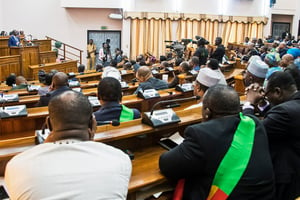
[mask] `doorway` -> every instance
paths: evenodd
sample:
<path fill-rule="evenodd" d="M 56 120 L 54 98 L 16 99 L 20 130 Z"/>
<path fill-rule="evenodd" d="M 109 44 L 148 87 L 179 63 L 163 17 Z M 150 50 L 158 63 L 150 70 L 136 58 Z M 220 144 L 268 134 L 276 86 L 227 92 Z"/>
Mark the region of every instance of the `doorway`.
<path fill-rule="evenodd" d="M 88 30 L 87 33 L 87 44 L 89 40 L 89 39 L 93 39 L 94 43 L 95 44 L 97 48 L 96 51 L 96 55 L 97 59 L 96 60 L 96 64 L 98 64 L 100 62 L 98 58 L 99 49 L 102 48 L 102 44 L 106 42 L 107 39 L 110 39 L 110 48 L 112 57 L 114 57 L 114 51 L 116 48 L 120 48 L 121 50 L 121 31 L 103 30 Z"/>

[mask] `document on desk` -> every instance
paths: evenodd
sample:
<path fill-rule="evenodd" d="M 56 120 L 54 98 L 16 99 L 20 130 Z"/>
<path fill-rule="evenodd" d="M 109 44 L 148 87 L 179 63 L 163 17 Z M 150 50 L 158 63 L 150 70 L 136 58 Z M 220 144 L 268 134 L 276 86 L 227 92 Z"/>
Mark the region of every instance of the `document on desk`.
<path fill-rule="evenodd" d="M 176 132 L 176 133 L 172 135 L 169 137 L 165 138 L 161 138 L 159 142 L 160 145 L 168 150 L 170 150 L 175 147 L 182 143 L 184 139 L 179 133 L 180 132 Z"/>
<path fill-rule="evenodd" d="M 177 132 L 175 133 L 168 138 L 174 142 L 179 145 L 180 144 L 182 143 L 184 139 L 179 133 L 180 132 Z"/>

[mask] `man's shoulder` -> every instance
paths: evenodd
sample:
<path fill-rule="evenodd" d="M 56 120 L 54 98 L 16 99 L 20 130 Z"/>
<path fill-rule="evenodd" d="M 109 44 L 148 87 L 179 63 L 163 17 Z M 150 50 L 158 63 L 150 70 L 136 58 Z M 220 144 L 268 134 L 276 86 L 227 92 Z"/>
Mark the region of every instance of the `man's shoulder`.
<path fill-rule="evenodd" d="M 197 134 L 201 132 L 201 134 L 211 134 L 213 129 L 214 131 L 214 133 L 219 132 L 221 132 L 227 129 L 234 127 L 239 121 L 239 117 L 235 116 L 228 116 L 220 118 L 214 119 L 204 122 L 192 125 L 187 128 L 187 131 L 193 130 L 195 130 L 190 132 L 194 132 Z"/>
<path fill-rule="evenodd" d="M 41 144 L 36 146 L 21 153 L 12 158 L 12 159 L 9 163 L 12 165 L 16 166 L 23 163 L 30 161 L 34 161 L 35 159 L 39 159 L 43 157 L 47 157 L 49 154 L 47 153 L 51 153 L 52 158 L 54 156 L 53 155 L 57 153 L 57 155 L 61 153 L 63 154 L 64 150 L 71 152 L 73 148 L 73 150 L 79 153 L 80 151 L 83 152 L 89 152 L 90 155 L 98 156 L 102 156 L 105 155 L 118 160 L 118 159 L 123 160 L 127 160 L 127 156 L 128 157 L 125 153 L 118 149 L 112 146 L 99 142 L 89 141 L 85 141 L 87 142 L 79 142 L 75 144 L 66 145 L 63 147 L 58 144 L 48 143 Z"/>
<path fill-rule="evenodd" d="M 292 113 L 299 113 L 300 116 L 300 113 L 298 111 L 300 108 L 300 92 L 297 92 L 293 97 L 293 98 L 287 101 L 273 107 L 265 114 L 267 115 L 277 113 L 287 113 L 285 114 L 290 115 Z"/>

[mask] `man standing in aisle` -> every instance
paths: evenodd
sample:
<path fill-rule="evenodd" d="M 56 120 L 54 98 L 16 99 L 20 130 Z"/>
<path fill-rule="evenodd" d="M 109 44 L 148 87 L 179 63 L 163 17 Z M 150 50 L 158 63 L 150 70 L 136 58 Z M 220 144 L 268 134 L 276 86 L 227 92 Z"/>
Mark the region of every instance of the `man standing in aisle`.
<path fill-rule="evenodd" d="M 96 50 L 96 46 L 93 41 L 93 39 L 90 39 L 88 44 L 87 47 L 87 67 L 89 70 L 94 69 L 95 65 L 96 57 L 95 58 Z"/>
<path fill-rule="evenodd" d="M 220 37 L 216 37 L 215 41 L 215 45 L 217 46 L 216 50 L 211 54 L 210 58 L 214 58 L 218 60 L 220 64 L 221 63 L 222 63 L 223 56 L 225 55 L 225 48 L 222 44 L 222 38 Z"/>

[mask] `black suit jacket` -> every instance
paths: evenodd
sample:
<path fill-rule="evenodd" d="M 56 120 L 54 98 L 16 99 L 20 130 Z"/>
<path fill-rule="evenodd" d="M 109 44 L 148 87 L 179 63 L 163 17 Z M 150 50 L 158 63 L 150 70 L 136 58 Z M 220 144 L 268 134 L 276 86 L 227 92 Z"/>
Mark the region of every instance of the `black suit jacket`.
<path fill-rule="evenodd" d="M 231 144 L 235 132 L 240 121 L 239 115 L 234 115 L 216 119 L 190 126 L 185 131 L 186 138 L 183 143 L 166 153 L 162 154 L 159 161 L 159 165 L 162 173 L 167 177 L 176 181 L 183 178 L 186 179 L 185 183 L 183 200 L 205 200 L 208 196 L 213 179 L 217 169 L 221 161 Z M 274 191 L 274 179 L 266 134 L 263 125 L 253 115 L 256 125 L 256 129 L 252 154 L 246 170 L 236 187 L 228 199 L 244 200 L 249 199 L 264 200 L 273 199 Z"/>
<path fill-rule="evenodd" d="M 37 102 L 37 106 L 48 106 L 49 102 L 51 99 L 52 98 L 55 96 L 60 94 L 66 91 L 71 90 L 68 86 L 64 86 L 62 87 L 61 87 L 56 90 L 49 92 L 45 95 L 40 97 L 40 99 L 38 103 Z"/>
<path fill-rule="evenodd" d="M 220 63 L 222 63 L 223 56 L 225 55 L 225 47 L 223 45 L 219 45 L 216 49 L 211 55 L 210 57 L 213 58 L 217 59 L 219 62 Z"/>
<path fill-rule="evenodd" d="M 273 107 L 266 113 L 263 123 L 266 129 L 269 141 L 270 147 L 270 151 L 274 168 L 276 184 L 277 191 L 276 191 L 278 199 L 282 199 L 286 200 L 293 199 L 293 200 L 300 195 L 300 92 L 298 92 L 292 96 L 290 100 L 278 105 Z"/>

